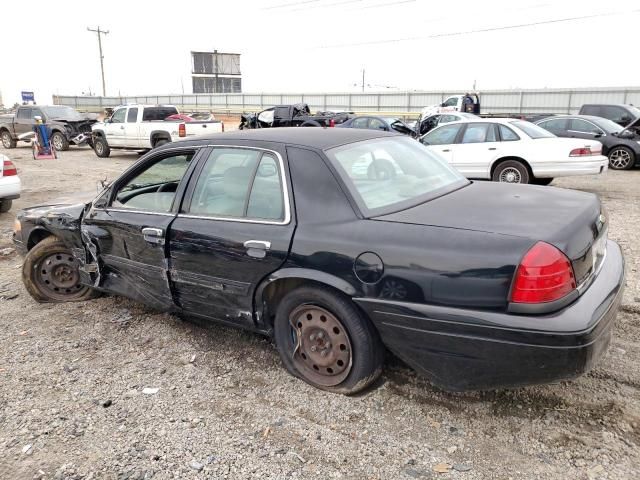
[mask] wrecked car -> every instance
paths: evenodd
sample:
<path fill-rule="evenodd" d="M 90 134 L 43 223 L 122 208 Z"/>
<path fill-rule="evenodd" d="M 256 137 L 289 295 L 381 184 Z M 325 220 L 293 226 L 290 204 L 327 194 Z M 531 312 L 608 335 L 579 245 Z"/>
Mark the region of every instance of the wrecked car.
<path fill-rule="evenodd" d="M 293 127 L 301 126 L 304 127 L 332 127 L 343 123 L 353 116 L 351 112 L 340 112 L 322 111 L 312 115 L 309 105 L 304 103 L 289 105 L 281 105 L 269 108 L 257 113 L 245 113 L 241 115 L 240 130 L 262 128 Z"/>
<path fill-rule="evenodd" d="M 102 291 L 125 296 L 159 309 L 243 328 L 272 337 L 287 371 L 316 387 L 349 395 L 368 387 L 380 375 L 386 348 L 437 385 L 448 390 L 484 389 L 542 383 L 577 377 L 598 363 L 607 348 L 623 293 L 624 265 L 620 247 L 607 236 L 609 219 L 596 195 L 564 189 L 468 181 L 440 157 L 406 135 L 362 129 L 314 129 L 289 128 L 233 132 L 164 145 L 147 154 L 89 202 L 68 199 L 21 210 L 13 227 L 16 249 L 26 255 L 21 273 L 28 292 L 38 301 L 84 300 Z"/>
<path fill-rule="evenodd" d="M 70 107 L 58 105 L 50 106 L 29 105 L 25 106 L 19 106 L 15 114 L 0 116 L 0 139 L 5 149 L 15 148 L 18 141 L 30 142 L 34 136 L 35 117 L 41 117 L 42 121 L 50 130 L 50 140 L 55 149 L 59 151 L 68 150 L 69 146 L 86 144 L 91 145 L 91 125 L 97 122 L 97 114 L 82 114 Z"/>

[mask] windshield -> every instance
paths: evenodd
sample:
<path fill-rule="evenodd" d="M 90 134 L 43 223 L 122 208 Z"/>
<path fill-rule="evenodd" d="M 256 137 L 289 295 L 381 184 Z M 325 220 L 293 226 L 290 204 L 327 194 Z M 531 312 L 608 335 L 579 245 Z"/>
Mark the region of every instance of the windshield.
<path fill-rule="evenodd" d="M 598 119 L 594 122 L 607 133 L 611 134 L 620 132 L 624 129 L 620 125 L 608 119 L 600 118 L 596 118 Z"/>
<path fill-rule="evenodd" d="M 640 116 L 640 110 L 639 108 L 632 105 L 627 105 L 629 106 L 625 106 L 634 116 L 635 118 L 639 118 Z"/>
<path fill-rule="evenodd" d="M 408 208 L 466 185 L 468 181 L 459 173 L 447 164 L 445 160 L 412 139 L 399 137 L 391 137 L 354 143 L 330 149 L 326 153 L 361 208 L 372 216 Z"/>
<path fill-rule="evenodd" d="M 57 118 L 69 120 L 73 121 L 76 120 L 82 120 L 83 116 L 73 108 L 66 106 L 44 106 L 40 107 L 45 114 L 50 118 Z"/>
<path fill-rule="evenodd" d="M 529 122 L 523 121 L 512 121 L 511 124 L 515 126 L 520 130 L 533 139 L 548 138 L 552 138 L 556 136 L 554 134 L 536 125 Z"/>

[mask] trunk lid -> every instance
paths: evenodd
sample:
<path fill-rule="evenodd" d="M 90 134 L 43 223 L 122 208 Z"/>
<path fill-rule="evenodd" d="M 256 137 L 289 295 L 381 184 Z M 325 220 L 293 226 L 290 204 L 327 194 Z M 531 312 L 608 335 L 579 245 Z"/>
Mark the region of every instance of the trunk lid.
<path fill-rule="evenodd" d="M 544 241 L 557 247 L 571 260 L 578 286 L 586 282 L 597 268 L 603 254 L 602 250 L 606 241 L 606 227 L 608 223 L 597 196 L 589 193 L 556 188 L 484 182 L 474 182 L 462 189 L 405 210 L 374 218 L 381 221 L 437 226 L 528 238 L 531 242 Z"/>

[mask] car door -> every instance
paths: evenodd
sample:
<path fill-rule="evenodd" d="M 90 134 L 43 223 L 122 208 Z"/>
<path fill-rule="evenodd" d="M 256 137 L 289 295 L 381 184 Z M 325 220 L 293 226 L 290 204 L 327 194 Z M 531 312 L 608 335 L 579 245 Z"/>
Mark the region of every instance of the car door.
<path fill-rule="evenodd" d="M 605 132 L 594 124 L 584 119 L 572 118 L 569 121 L 567 132 L 568 136 L 572 138 L 580 138 L 593 140 L 598 138 L 605 134 Z"/>
<path fill-rule="evenodd" d="M 122 107 L 115 110 L 110 118 L 104 128 L 107 141 L 110 146 L 125 146 L 125 122 L 127 107 Z"/>
<path fill-rule="evenodd" d="M 22 138 L 33 131 L 33 127 L 34 121 L 32 115 L 32 107 L 19 107 L 16 115 L 14 121 L 14 128 L 16 137 Z"/>
<path fill-rule="evenodd" d="M 460 123 L 456 124 L 449 124 L 438 127 L 421 137 L 419 141 L 432 151 L 437 153 L 447 160 L 447 162 L 451 164 L 453 160 L 453 145 L 464 124 Z"/>
<path fill-rule="evenodd" d="M 295 226 L 295 219 L 291 213 L 290 190 L 284 150 L 236 146 L 221 146 L 212 148 L 196 173 L 197 179 L 191 182 L 181 211 L 171 227 L 169 236 L 170 272 L 178 305 L 186 312 L 199 316 L 246 326 L 253 326 L 253 297 L 255 289 L 262 279 L 280 267 L 287 257 Z"/>
<path fill-rule="evenodd" d="M 142 147 L 141 139 L 140 134 L 140 125 L 138 122 L 138 115 L 139 111 L 138 107 L 130 107 L 127 112 L 126 116 L 126 120 L 124 124 L 124 136 L 123 141 L 125 141 L 127 146 L 136 147 Z"/>
<path fill-rule="evenodd" d="M 174 305 L 168 278 L 168 261 L 165 247 L 168 229 L 174 219 L 187 182 L 198 155 L 195 149 L 186 148 L 159 152 L 140 164 L 136 164 L 114 183 L 105 194 L 95 201 L 82 222 L 82 235 L 89 250 L 93 251 L 94 261 L 99 267 L 98 286 L 107 291 L 132 298 L 160 310 L 170 310 Z"/>
<path fill-rule="evenodd" d="M 465 176 L 469 178 L 489 178 L 490 167 L 494 159 L 500 155 L 501 145 L 497 138 L 496 125 L 492 123 L 476 122 L 465 124 L 456 142 L 452 147 L 452 165 Z"/>

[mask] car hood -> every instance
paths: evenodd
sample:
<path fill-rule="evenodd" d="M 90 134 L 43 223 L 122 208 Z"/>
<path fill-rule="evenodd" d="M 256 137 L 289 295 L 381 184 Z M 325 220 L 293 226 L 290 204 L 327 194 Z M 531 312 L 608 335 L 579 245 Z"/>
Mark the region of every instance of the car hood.
<path fill-rule="evenodd" d="M 48 201 L 44 203 L 25 208 L 19 212 L 19 217 L 22 216 L 31 218 L 36 217 L 61 214 L 65 215 L 69 215 L 77 218 L 83 211 L 87 204 L 91 203 L 96 196 L 96 191 L 90 191 L 86 192 L 79 192 L 65 195 Z"/>
<path fill-rule="evenodd" d="M 572 262 L 577 273 L 587 266 L 581 265 L 607 219 L 602 215 L 600 201 L 595 194 L 551 187 L 484 182 L 473 182 L 459 190 L 408 209 L 374 218 L 380 221 L 415 224 L 476 231 L 528 238 L 533 242 L 544 241 L 555 246 L 565 253 Z"/>

